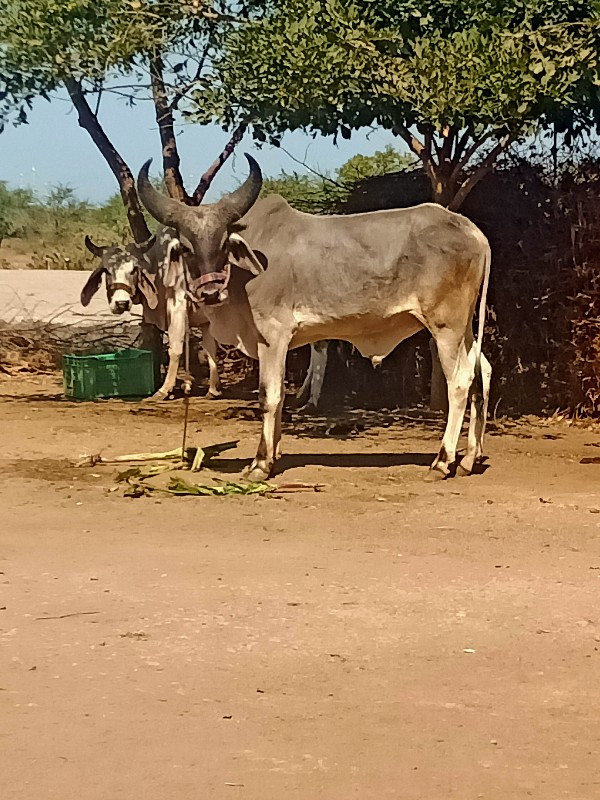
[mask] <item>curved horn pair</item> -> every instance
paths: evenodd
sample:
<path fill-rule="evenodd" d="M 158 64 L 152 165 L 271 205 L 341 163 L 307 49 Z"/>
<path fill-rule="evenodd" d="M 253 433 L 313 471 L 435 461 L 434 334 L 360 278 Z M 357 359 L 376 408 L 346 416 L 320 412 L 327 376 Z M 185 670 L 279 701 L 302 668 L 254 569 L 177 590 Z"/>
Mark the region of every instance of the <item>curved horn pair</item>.
<path fill-rule="evenodd" d="M 164 195 L 155 189 L 149 179 L 149 167 L 153 159 L 149 159 L 141 168 L 138 178 L 138 193 L 142 202 L 151 215 L 162 224 L 176 226 L 178 222 L 182 222 L 190 219 L 190 213 L 195 217 L 196 212 L 179 201 Z M 245 153 L 250 169 L 250 175 L 240 187 L 219 200 L 212 208 L 223 215 L 225 224 L 233 222 L 245 215 L 255 202 L 259 195 L 262 187 L 262 175 L 259 165 L 251 155 Z"/>

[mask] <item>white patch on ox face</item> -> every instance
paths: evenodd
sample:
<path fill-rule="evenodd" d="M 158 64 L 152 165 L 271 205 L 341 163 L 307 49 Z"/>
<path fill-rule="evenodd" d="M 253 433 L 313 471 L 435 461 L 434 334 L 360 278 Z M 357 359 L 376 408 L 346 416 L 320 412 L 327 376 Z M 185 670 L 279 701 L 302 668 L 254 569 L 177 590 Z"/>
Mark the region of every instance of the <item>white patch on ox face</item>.
<path fill-rule="evenodd" d="M 109 304 L 109 308 L 113 314 L 120 314 L 131 309 L 132 301 L 132 296 L 136 289 L 135 276 L 136 262 L 132 259 L 120 261 L 117 265 L 112 267 L 111 274 L 111 284 L 122 284 L 131 287 L 131 295 L 126 290 L 117 288 L 112 294 Z"/>

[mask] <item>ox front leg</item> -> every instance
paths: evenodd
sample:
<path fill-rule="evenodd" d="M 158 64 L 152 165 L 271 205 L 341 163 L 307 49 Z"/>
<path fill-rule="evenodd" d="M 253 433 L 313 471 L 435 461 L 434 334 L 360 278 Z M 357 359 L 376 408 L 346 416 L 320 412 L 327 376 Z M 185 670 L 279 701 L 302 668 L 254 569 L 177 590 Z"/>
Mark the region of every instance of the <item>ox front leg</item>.
<path fill-rule="evenodd" d="M 222 397 L 222 387 L 220 380 L 216 358 L 217 354 L 217 344 L 209 329 L 209 326 L 202 326 L 202 338 L 203 348 L 207 357 L 209 368 L 209 382 L 208 397 L 215 399 Z"/>
<path fill-rule="evenodd" d="M 285 361 L 290 337 L 286 337 L 280 341 L 276 341 L 270 345 L 259 343 L 258 349 L 259 361 L 259 397 L 263 412 L 263 426 L 257 454 L 246 474 L 249 479 L 255 481 L 266 480 L 271 476 L 275 460 L 279 449 L 281 430 L 281 418 L 284 394 Z"/>
<path fill-rule="evenodd" d="M 168 327 L 167 331 L 169 342 L 169 363 L 166 377 L 160 389 L 152 396 L 151 400 L 163 400 L 167 398 L 175 386 L 179 365 L 180 358 L 183 351 L 185 337 L 187 310 L 187 306 L 184 298 L 183 300 L 175 303 L 173 308 L 168 315 Z"/>
<path fill-rule="evenodd" d="M 436 339 L 441 365 L 448 384 L 448 417 L 445 432 L 439 452 L 430 469 L 429 478 L 433 479 L 449 477 L 450 471 L 456 460 L 456 451 L 464 417 L 468 398 L 475 372 L 474 355 L 474 349 L 471 342 L 466 342 L 464 336 L 458 337 L 449 332 L 437 334 Z"/>
<path fill-rule="evenodd" d="M 180 354 L 173 351 L 169 348 L 169 361 L 167 373 L 164 381 L 162 385 L 152 397 L 148 399 L 154 401 L 161 401 L 166 399 L 175 387 L 180 358 Z"/>

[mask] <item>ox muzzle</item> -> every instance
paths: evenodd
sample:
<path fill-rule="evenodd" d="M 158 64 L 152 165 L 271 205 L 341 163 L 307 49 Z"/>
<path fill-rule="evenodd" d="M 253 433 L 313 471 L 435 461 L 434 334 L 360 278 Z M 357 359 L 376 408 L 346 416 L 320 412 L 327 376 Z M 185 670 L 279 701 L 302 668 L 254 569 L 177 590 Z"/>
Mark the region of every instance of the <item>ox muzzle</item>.
<path fill-rule="evenodd" d="M 130 310 L 133 303 L 133 297 L 135 293 L 135 288 L 127 284 L 118 282 L 114 282 L 107 287 L 107 291 L 109 306 L 113 314 L 119 315 Z M 127 294 L 129 297 L 124 297 L 123 293 Z"/>
<path fill-rule="evenodd" d="M 228 286 L 231 274 L 231 266 L 227 263 L 223 270 L 218 272 L 210 272 L 189 280 L 189 286 L 191 298 L 195 303 L 210 306 L 217 306 L 227 301 L 229 295 Z"/>

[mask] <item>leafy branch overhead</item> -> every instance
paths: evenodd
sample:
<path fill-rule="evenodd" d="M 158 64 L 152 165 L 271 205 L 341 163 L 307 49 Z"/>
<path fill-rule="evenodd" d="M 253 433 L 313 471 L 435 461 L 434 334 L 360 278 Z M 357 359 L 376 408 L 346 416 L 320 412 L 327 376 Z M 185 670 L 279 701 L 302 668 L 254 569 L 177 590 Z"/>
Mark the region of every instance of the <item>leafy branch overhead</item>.
<path fill-rule="evenodd" d="M 401 3 L 391 0 L 284 0 L 271 4 L 270 12 L 228 34 L 215 65 L 215 80 L 196 92 L 196 119 L 217 119 L 229 127 L 241 118 L 253 120 L 255 137 L 277 139 L 284 131 L 298 129 L 349 137 L 354 129 L 377 124 L 395 132 L 421 160 L 431 180 L 434 198 L 449 205 L 465 198 L 466 168 L 478 157 L 486 170 L 510 143 L 540 125 L 557 124 L 560 130 L 578 131 L 598 121 L 598 55 L 600 14 L 595 3 L 570 0 L 518 0 L 510 4 L 486 0 L 411 0 Z"/>
<path fill-rule="evenodd" d="M 27 104 L 35 97 L 53 91 L 66 80 L 87 81 L 91 88 L 97 88 L 109 77 L 133 75 L 155 53 L 168 54 L 173 85 L 182 85 L 195 75 L 202 42 L 214 24 L 206 15 L 208 4 L 199 0 L 101 0 L 0 0 L 0 77 L 0 112 L 5 116 L 21 102 L 20 113 L 25 117 Z M 133 97 L 137 88 L 131 81 L 123 87 L 125 96 Z M 144 73 L 149 84 L 147 66 Z"/>
<path fill-rule="evenodd" d="M 189 196 L 183 184 L 175 132 L 176 116 L 184 111 L 190 89 L 203 81 L 221 28 L 231 24 L 227 0 L 39 0 L 0 0 L 0 132 L 5 122 L 25 123 L 36 96 L 48 98 L 57 90 L 65 88 L 76 111 L 79 125 L 87 131 L 117 180 L 131 230 L 136 241 L 145 241 L 151 235 L 139 203 L 131 170 L 108 136 L 101 123 L 99 113 L 102 97 L 110 92 L 119 95 L 130 105 L 141 99 L 151 99 L 154 106 L 163 159 L 164 183 L 170 195 L 191 204 L 199 203 L 219 168 L 240 139 L 244 129 L 240 126 L 217 160 L 204 175 L 196 191 Z M 243 4 L 231 3 L 237 9 L 243 9 Z"/>

